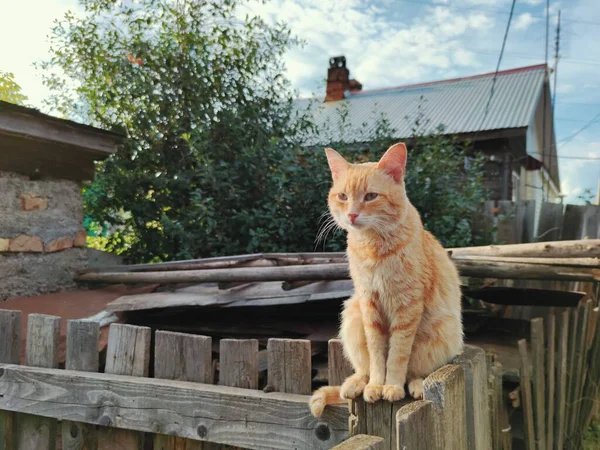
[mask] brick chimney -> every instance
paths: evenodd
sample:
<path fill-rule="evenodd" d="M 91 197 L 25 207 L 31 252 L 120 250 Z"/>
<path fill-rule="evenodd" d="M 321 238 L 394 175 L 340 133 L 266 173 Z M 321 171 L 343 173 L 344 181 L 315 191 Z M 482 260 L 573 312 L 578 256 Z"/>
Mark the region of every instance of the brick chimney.
<path fill-rule="evenodd" d="M 343 100 L 345 97 L 345 92 L 349 91 L 352 93 L 358 92 L 362 89 L 362 85 L 358 81 L 349 79 L 349 71 L 346 67 L 346 58 L 343 56 L 329 58 L 329 66 L 327 80 L 326 95 L 325 102 Z"/>

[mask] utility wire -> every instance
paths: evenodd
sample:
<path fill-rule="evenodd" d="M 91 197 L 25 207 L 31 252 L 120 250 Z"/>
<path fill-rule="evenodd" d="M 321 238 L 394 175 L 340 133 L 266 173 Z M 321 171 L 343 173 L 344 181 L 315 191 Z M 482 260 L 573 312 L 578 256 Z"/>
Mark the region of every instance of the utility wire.
<path fill-rule="evenodd" d="M 600 113 L 596 115 L 583 126 L 578 130 L 574 133 L 563 139 L 558 142 L 563 145 L 571 141 L 578 135 L 582 132 L 584 131 L 595 123 L 599 120 L 600 120 Z"/>

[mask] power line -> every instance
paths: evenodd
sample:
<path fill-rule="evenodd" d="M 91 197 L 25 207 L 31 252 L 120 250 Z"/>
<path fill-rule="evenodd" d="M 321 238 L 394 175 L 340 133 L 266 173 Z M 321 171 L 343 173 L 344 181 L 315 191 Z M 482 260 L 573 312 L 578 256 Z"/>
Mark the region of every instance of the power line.
<path fill-rule="evenodd" d="M 564 144 L 569 142 L 573 140 L 575 137 L 595 123 L 600 119 L 600 113 L 598 113 L 590 120 L 587 123 L 574 133 L 563 139 L 559 141 L 559 143 L 564 145 Z"/>

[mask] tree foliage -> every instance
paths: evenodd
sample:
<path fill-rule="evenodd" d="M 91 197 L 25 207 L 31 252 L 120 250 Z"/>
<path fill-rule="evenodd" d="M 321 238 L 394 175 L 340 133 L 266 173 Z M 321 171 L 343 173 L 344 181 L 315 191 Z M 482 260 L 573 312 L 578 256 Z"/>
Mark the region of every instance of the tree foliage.
<path fill-rule="evenodd" d="M 14 78 L 14 74 L 10 72 L 6 72 L 0 71 L 0 100 L 19 105 L 24 105 L 29 98 L 23 94 L 20 86 L 16 82 Z"/>
<path fill-rule="evenodd" d="M 99 165 L 95 181 L 85 188 L 86 227 L 102 248 L 125 254 L 130 261 L 164 260 L 263 251 L 313 251 L 320 216 L 325 212 L 329 174 L 322 149 L 304 148 L 305 137 L 320 132 L 305 115 L 296 113 L 293 107 L 294 94 L 284 74 L 282 54 L 299 43 L 284 24 L 268 25 L 258 17 L 239 18 L 243 0 L 176 1 L 140 0 L 136 3 L 107 0 L 84 0 L 85 14 L 79 17 L 69 14 L 56 24 L 50 37 L 52 58 L 42 65 L 46 83 L 54 93 L 48 103 L 61 113 L 107 129 L 120 130 L 128 137 L 118 153 Z M 476 167 L 465 174 L 471 188 L 443 184 L 457 179 L 466 150 L 446 138 L 440 136 L 420 139 L 418 156 L 410 158 L 409 188 L 429 227 L 447 244 L 462 244 L 470 241 L 470 227 L 466 213 L 482 196 Z M 351 158 L 378 158 L 389 143 L 390 128 L 383 117 L 372 145 L 347 147 Z M 343 249 L 344 243 L 340 235 L 328 239 L 325 249 Z"/>

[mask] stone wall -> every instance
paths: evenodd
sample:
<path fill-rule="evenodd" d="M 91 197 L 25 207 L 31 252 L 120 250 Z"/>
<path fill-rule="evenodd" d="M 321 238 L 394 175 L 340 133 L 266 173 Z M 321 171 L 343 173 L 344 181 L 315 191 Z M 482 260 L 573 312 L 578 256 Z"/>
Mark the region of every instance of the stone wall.
<path fill-rule="evenodd" d="M 0 299 L 57 291 L 74 287 L 73 276 L 76 271 L 86 267 L 86 253 L 84 249 L 86 234 L 82 227 L 83 210 L 80 186 L 75 182 L 63 180 L 31 180 L 27 177 L 0 171 Z"/>

